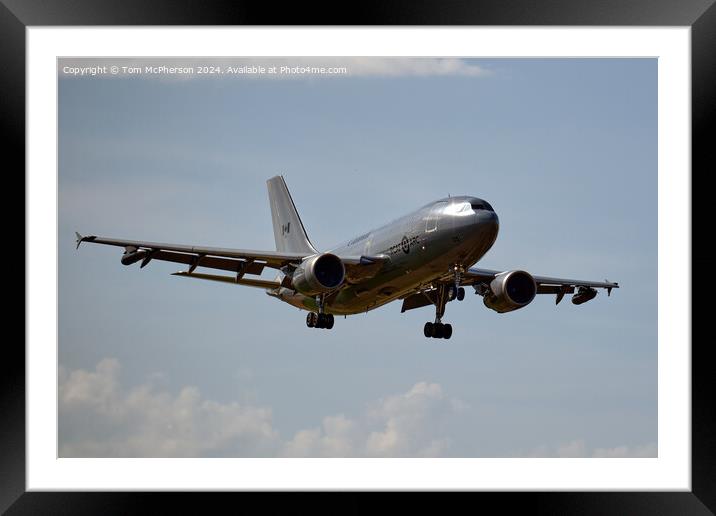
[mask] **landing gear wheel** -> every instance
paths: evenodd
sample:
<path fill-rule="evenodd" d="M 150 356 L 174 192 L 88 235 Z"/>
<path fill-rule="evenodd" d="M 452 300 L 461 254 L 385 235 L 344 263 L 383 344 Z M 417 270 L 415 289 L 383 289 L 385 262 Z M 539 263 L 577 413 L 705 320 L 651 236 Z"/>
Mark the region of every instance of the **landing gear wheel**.
<path fill-rule="evenodd" d="M 307 315 L 306 319 L 306 323 L 307 327 L 311 328 L 315 328 L 317 323 L 317 314 L 314 312 L 309 312 Z"/>
<path fill-rule="evenodd" d="M 464 299 L 465 295 L 465 291 L 463 287 L 459 287 L 457 290 L 457 299 L 458 301 L 462 301 Z"/>
<path fill-rule="evenodd" d="M 452 328 L 451 324 L 446 324 L 444 325 L 443 326 L 443 335 L 442 335 L 444 339 L 450 339 L 452 335 Z"/>
<path fill-rule="evenodd" d="M 429 338 L 433 336 L 433 323 L 430 322 L 426 322 L 424 326 L 424 336 L 428 338 Z"/>
<path fill-rule="evenodd" d="M 452 335 L 453 330 L 451 324 L 435 323 L 427 322 L 424 326 L 424 333 L 425 337 L 431 338 L 439 338 L 450 339 Z"/>
<path fill-rule="evenodd" d="M 333 314 L 322 314 L 314 312 L 307 313 L 306 322 L 307 327 L 311 328 L 332 329 L 334 325 L 334 318 Z"/>
<path fill-rule="evenodd" d="M 452 285 L 449 285 L 447 291 L 447 300 L 450 301 L 454 300 L 458 295 L 458 291 L 456 287 Z"/>

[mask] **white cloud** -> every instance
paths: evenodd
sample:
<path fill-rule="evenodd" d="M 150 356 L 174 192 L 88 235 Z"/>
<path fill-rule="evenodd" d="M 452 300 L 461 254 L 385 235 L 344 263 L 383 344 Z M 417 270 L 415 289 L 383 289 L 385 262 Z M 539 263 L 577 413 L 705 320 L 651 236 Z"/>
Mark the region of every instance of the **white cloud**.
<path fill-rule="evenodd" d="M 658 457 L 658 448 L 656 443 L 646 443 L 648 444 L 634 446 L 630 447 L 630 446 L 623 445 L 612 448 L 598 448 L 593 451 L 592 456 L 595 457 L 606 457 L 610 458 L 621 457 Z"/>
<path fill-rule="evenodd" d="M 121 364 L 113 358 L 99 361 L 93 372 L 81 369 L 69 371 L 61 367 L 59 371 L 59 444 L 61 457 L 268 457 L 275 456 L 298 457 L 435 457 L 451 455 L 450 429 L 454 429 L 466 407 L 464 403 L 448 396 L 438 383 L 418 382 L 406 392 L 389 396 L 367 404 L 363 410 L 352 416 L 341 414 L 325 416 L 318 426 L 301 430 L 285 439 L 274 426 L 272 409 L 250 403 L 220 402 L 204 399 L 197 388 L 188 386 L 173 394 L 162 388 L 166 382 L 161 373 L 154 373 L 141 385 L 127 389 L 120 382 Z M 539 457 L 657 457 L 657 443 L 594 448 L 581 438 L 551 445 L 541 445 L 520 456 Z"/>
<path fill-rule="evenodd" d="M 465 407 L 461 402 L 449 398 L 444 394 L 440 385 L 421 382 L 416 384 L 406 393 L 388 397 L 370 405 L 363 415 L 353 420 L 342 415 L 324 418 L 321 427 L 300 432 L 285 445 L 283 453 L 289 456 L 350 456 L 383 457 L 432 457 L 446 455 L 450 442 L 446 435 L 448 421 Z"/>
<path fill-rule="evenodd" d="M 583 457 L 604 458 L 625 458 L 648 457 L 657 457 L 658 453 L 657 443 L 650 443 L 633 446 L 621 445 L 611 448 L 598 448 L 590 449 L 587 445 L 584 439 L 576 439 L 568 442 L 561 443 L 555 446 L 541 445 L 533 449 L 527 456 L 532 457 L 572 457 L 579 458 Z"/>
<path fill-rule="evenodd" d="M 119 362 L 111 358 L 99 362 L 94 372 L 79 370 L 61 373 L 59 389 L 60 424 L 60 456 L 154 457 L 195 456 L 263 456 L 271 454 L 278 447 L 278 435 L 271 425 L 271 410 L 262 407 L 242 406 L 236 403 L 223 404 L 203 399 L 196 388 L 186 386 L 176 396 L 156 390 L 149 383 L 124 392 L 119 383 Z"/>
<path fill-rule="evenodd" d="M 422 382 L 416 384 L 406 393 L 387 397 L 369 405 L 363 413 L 353 419 L 341 414 L 323 418 L 320 427 L 299 431 L 289 440 L 282 440 L 272 421 L 272 412 L 269 408 L 235 403 L 222 403 L 204 399 L 195 387 L 184 387 L 175 395 L 158 389 L 154 380 L 128 390 L 121 387 L 119 361 L 105 358 L 92 371 L 60 369 L 59 379 L 60 457 L 177 457 L 200 456 L 308 456 L 312 457 L 409 456 L 438 456 L 446 454 L 450 440 L 446 437 L 447 421 L 464 407 L 461 403 L 445 396 L 440 385 Z"/>
<path fill-rule="evenodd" d="M 566 443 L 560 444 L 557 448 L 557 457 L 584 457 L 587 455 L 585 442 L 582 440 L 576 440 Z"/>

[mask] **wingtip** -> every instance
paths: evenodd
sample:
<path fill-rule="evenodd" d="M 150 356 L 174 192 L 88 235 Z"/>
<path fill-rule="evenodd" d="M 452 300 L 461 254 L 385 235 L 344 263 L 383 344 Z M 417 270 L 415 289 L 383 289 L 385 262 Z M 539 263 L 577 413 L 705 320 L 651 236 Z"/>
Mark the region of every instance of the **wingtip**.
<path fill-rule="evenodd" d="M 84 237 L 78 232 L 75 232 L 76 238 L 76 249 L 78 249 L 83 240 Z"/>

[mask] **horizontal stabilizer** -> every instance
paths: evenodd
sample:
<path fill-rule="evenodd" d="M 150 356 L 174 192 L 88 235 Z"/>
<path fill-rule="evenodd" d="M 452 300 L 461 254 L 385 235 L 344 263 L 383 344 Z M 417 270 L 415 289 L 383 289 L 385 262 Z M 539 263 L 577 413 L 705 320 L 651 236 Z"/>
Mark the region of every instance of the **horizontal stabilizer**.
<path fill-rule="evenodd" d="M 213 281 L 236 284 L 268 289 L 275 289 L 281 287 L 281 282 L 277 281 L 253 279 L 242 278 L 238 278 L 234 276 L 227 276 L 197 273 L 189 273 L 185 271 L 182 271 L 171 274 L 176 276 L 192 278 Z"/>

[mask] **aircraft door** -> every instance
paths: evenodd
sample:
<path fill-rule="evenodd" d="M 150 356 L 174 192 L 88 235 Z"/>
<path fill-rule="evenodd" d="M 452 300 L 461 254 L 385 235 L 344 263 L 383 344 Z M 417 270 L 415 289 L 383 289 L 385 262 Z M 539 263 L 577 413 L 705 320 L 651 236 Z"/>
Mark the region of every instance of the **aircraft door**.
<path fill-rule="evenodd" d="M 434 205 L 431 209 L 426 219 L 426 225 L 425 232 L 429 233 L 437 230 L 438 226 L 438 220 L 443 210 L 446 206 L 448 202 L 439 202 Z"/>

